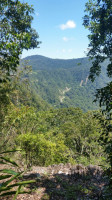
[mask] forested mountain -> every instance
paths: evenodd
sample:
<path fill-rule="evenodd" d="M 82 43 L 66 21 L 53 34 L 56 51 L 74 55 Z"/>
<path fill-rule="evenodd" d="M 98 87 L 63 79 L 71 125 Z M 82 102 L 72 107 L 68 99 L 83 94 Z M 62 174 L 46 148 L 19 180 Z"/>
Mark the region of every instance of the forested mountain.
<path fill-rule="evenodd" d="M 91 32 L 88 36 L 90 42 L 88 47 L 88 57 L 93 58 L 93 63 L 87 58 L 65 60 L 57 59 L 52 59 L 37 55 L 20 60 L 20 56 L 24 50 L 38 48 L 40 43 L 38 33 L 32 26 L 32 22 L 34 14 L 34 10 L 32 6 L 19 0 L 1 0 L 0 12 L 1 14 L 1 30 L 0 79 L 0 199 L 4 200 L 29 199 L 47 199 L 51 200 L 56 199 L 64 200 L 83 199 L 87 200 L 89 199 L 108 200 L 112 199 L 112 78 L 112 11 L 112 0 L 93 0 L 87 2 L 85 11 L 87 12 L 83 19 L 83 25 Z M 67 28 L 75 28 L 75 22 L 70 20 L 65 24 L 60 25 L 63 30 Z M 92 104 L 95 95 L 102 109 L 98 110 L 98 104 Z M 41 173 L 37 170 L 46 166 L 49 170 Z M 78 46 L 83 49 L 83 44 L 79 45 L 80 36 L 78 40 Z M 59 168 L 59 171 L 55 170 L 55 166 Z M 68 171 L 63 170 L 68 166 Z M 95 94 L 96 88 L 98 93 Z M 18 193 L 21 196 L 17 197 Z"/>
<path fill-rule="evenodd" d="M 64 107 L 79 107 L 85 111 L 89 110 L 93 110 L 98 108 L 98 104 L 94 103 L 93 102 L 96 89 L 98 89 L 102 87 L 108 82 L 108 78 L 106 74 L 106 66 L 108 61 L 105 61 L 102 65 L 102 72 L 100 76 L 93 83 L 89 80 L 88 79 L 89 71 L 92 64 L 90 60 L 87 58 L 71 59 L 67 60 L 57 59 L 51 59 L 43 56 L 35 55 L 34 56 L 30 56 L 23 59 L 21 63 L 22 63 L 26 60 L 28 60 L 28 65 L 29 63 L 32 67 L 32 72 L 29 77 L 30 81 L 31 90 L 33 91 L 40 96 L 40 97 L 53 106 L 57 108 Z"/>

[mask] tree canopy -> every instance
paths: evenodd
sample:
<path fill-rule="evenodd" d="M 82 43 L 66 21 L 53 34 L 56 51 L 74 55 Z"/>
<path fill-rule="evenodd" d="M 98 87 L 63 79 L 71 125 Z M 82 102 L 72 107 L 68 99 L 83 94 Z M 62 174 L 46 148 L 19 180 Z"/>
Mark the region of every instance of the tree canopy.
<path fill-rule="evenodd" d="M 90 0 L 86 3 L 86 7 L 85 12 L 87 13 L 84 17 L 84 26 L 90 31 L 90 35 L 88 35 L 89 41 L 90 39 L 89 47 L 89 51 L 87 55 L 92 59 L 93 59 L 92 67 L 90 69 L 90 73 L 89 77 L 93 82 L 95 78 L 95 77 L 99 75 L 101 72 L 101 63 L 105 60 L 109 61 L 107 63 L 106 61 L 107 69 L 107 74 L 109 78 L 112 78 L 112 1 L 110 0 Z M 105 106 L 105 110 L 109 113 L 112 109 L 112 79 L 110 79 L 110 83 L 107 84 L 107 86 L 97 90 L 96 98 L 98 98 L 100 102 L 100 106 Z"/>
<path fill-rule="evenodd" d="M 0 29 L 1 35 L 0 54 L 0 81 L 2 82 L 5 78 L 9 78 L 13 71 L 17 71 L 16 70 L 19 63 L 21 53 L 22 54 L 23 49 L 27 50 L 32 48 L 36 48 L 39 44 L 40 42 L 37 40 L 39 36 L 38 35 L 36 31 L 32 28 L 31 24 L 33 19 L 32 15 L 34 11 L 33 7 L 28 5 L 28 3 L 22 3 L 18 0 L 9 0 L 11 1 L 4 0 L 0 0 L 0 4 L 1 22 Z"/>
<path fill-rule="evenodd" d="M 93 64 L 90 70 L 90 74 L 89 77 L 93 82 L 95 78 L 95 77 L 99 75 L 101 72 L 101 64 L 104 60 L 108 60 L 108 62 L 106 62 L 107 66 L 107 74 L 109 78 L 112 78 L 112 1 L 110 0 L 89 0 L 86 4 L 86 9 L 87 15 L 84 16 L 84 26 L 89 29 L 90 33 L 90 35 L 88 35 L 89 41 L 90 39 L 88 56 L 93 59 Z M 104 113 L 106 113 L 103 120 L 100 119 L 101 124 L 102 122 L 103 131 L 101 135 L 100 139 L 104 146 L 105 150 L 106 154 L 107 153 L 111 168 L 112 170 L 112 153 L 111 155 L 112 149 L 112 140 L 111 136 L 112 130 L 112 79 L 110 79 L 110 81 L 106 86 L 102 88 L 97 90 L 96 96 L 96 100 L 99 100 L 100 106 L 101 106 Z"/>
<path fill-rule="evenodd" d="M 86 7 L 85 12 L 87 13 L 84 17 L 84 26 L 90 31 L 90 35 L 89 33 L 88 37 L 90 41 L 89 45 L 89 49 L 88 56 L 93 59 L 93 65 L 91 68 L 90 72 L 90 76 L 89 76 L 91 80 L 94 80 L 96 75 L 99 75 L 101 71 L 101 64 L 105 59 L 109 59 L 109 61 L 107 65 L 107 73 L 110 78 L 112 77 L 112 1 L 110 0 L 90 0 L 86 3 Z"/>
<path fill-rule="evenodd" d="M 31 25 L 32 23 L 34 10 L 32 6 L 31 5 L 30 7 L 28 3 L 21 3 L 21 1 L 17 0 L 0 0 L 0 12 L 1 16 L 0 21 L 0 40 L 1 38 L 0 45 L 0 123 L 2 123 L 4 119 L 5 115 L 7 111 L 7 107 L 11 101 L 10 97 L 10 93 L 12 90 L 12 83 L 13 77 L 17 76 L 17 69 L 19 65 L 20 57 L 21 54 L 24 49 L 28 50 L 29 49 L 38 47 L 39 43 L 38 38 L 39 37 L 37 32 L 33 29 Z M 1 128 L 3 126 L 0 126 L 0 130 Z"/>

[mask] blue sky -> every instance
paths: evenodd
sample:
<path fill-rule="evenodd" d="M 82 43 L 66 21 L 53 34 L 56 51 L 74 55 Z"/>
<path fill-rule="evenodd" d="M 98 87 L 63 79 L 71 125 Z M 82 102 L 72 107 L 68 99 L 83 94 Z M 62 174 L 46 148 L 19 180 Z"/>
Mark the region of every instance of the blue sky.
<path fill-rule="evenodd" d="M 40 48 L 35 49 L 33 50 L 23 51 L 22 57 L 25 57 L 31 55 L 37 55 L 35 54 L 46 56 L 52 58 L 56 58 L 67 59 L 84 57 L 86 56 L 85 52 L 87 51 L 89 41 L 88 40 L 87 35 L 89 34 L 88 30 L 86 30 L 82 24 L 83 22 L 84 11 L 87 0 L 20 0 L 23 2 L 27 2 L 31 5 L 34 5 L 35 12 L 34 19 L 32 25 L 33 28 L 35 28 L 39 35 L 39 41 L 41 41 Z"/>

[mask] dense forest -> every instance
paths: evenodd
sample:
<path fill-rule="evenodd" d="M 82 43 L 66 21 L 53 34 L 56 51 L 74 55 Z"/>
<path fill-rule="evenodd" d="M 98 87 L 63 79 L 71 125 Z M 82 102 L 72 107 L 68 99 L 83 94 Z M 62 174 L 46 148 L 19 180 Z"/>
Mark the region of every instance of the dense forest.
<path fill-rule="evenodd" d="M 8 91 L 7 101 L 9 101 L 7 107 L 6 113 L 2 112 L 2 120 L 4 116 L 4 121 L 2 122 L 1 147 L 2 152 L 3 151 L 11 148 L 24 149 L 22 154 L 23 160 L 27 157 L 26 161 L 28 165 L 33 164 L 37 164 L 42 166 L 57 163 L 64 163 L 68 162 L 75 163 L 81 163 L 86 165 L 90 163 L 100 163 L 105 162 L 105 158 L 102 147 L 98 143 L 98 139 L 100 135 L 103 130 L 101 126 L 100 121 L 94 116 L 101 116 L 101 111 L 89 111 L 84 113 L 80 108 L 53 108 L 50 104 L 46 103 L 43 99 L 34 92 L 30 86 L 29 80 L 28 73 L 31 73 L 30 68 L 26 67 L 26 70 L 18 72 L 16 76 L 9 82 L 4 84 L 5 88 L 9 83 L 10 92 Z M 96 161 L 96 157 L 99 159 Z M 36 160 L 37 156 L 39 158 Z"/>
<path fill-rule="evenodd" d="M 109 81 L 109 79 L 106 73 L 106 65 L 107 65 L 109 61 L 107 59 L 102 65 L 102 72 L 100 76 L 93 83 L 88 79 L 90 67 L 91 67 L 92 63 L 88 58 L 73 59 L 67 60 L 56 59 L 52 59 L 41 56 L 35 55 L 36 56 L 31 56 L 26 58 L 21 61 L 21 63 L 23 62 L 24 63 L 26 59 L 28 63 L 32 67 L 32 71 L 29 75 L 29 81 L 32 92 L 33 91 L 54 107 L 56 108 L 69 107 L 80 107 L 83 111 L 94 110 L 99 109 L 98 101 L 97 103 L 93 103 L 93 100 L 95 100 L 95 95 L 96 89 L 98 89 L 104 87 Z"/>
<path fill-rule="evenodd" d="M 32 16 L 34 9 L 26 3 L 22 3 L 16 0 L 14 1 L 1 0 L 1 5 L 0 9 L 2 17 L 1 29 L 2 37 L 1 44 L 0 67 L 0 158 L 0 192 L 1 198 L 6 195 L 16 195 L 10 198 L 16 199 L 19 193 L 24 193 L 21 187 L 29 183 L 33 183 L 33 180 L 24 182 L 21 176 L 23 172 L 20 168 L 27 170 L 35 166 L 47 167 L 54 164 L 57 165 L 61 163 L 65 165 L 68 163 L 73 166 L 86 166 L 90 165 L 101 166 L 105 173 L 107 182 L 106 189 L 103 189 L 104 196 L 96 199 L 103 199 L 107 200 L 111 199 L 112 175 L 112 109 L 112 83 L 111 79 L 112 75 L 112 38 L 112 13 L 111 15 L 112 5 L 111 0 L 97 1 L 97 5 L 92 1 L 86 4 L 86 8 L 89 14 L 84 16 L 84 26 L 91 31 L 90 44 L 90 50 L 86 58 L 65 60 L 57 59 L 52 59 L 45 57 L 36 55 L 20 60 L 20 56 L 24 48 L 26 50 L 39 47 L 38 35 L 31 25 L 33 18 Z M 70 184 L 67 189 L 70 192 L 68 196 L 62 194 L 56 199 L 78 199 L 78 196 L 70 196 L 71 190 Z M 85 199 L 90 195 L 91 199 L 95 199 L 92 193 L 87 189 L 80 195 L 86 195 Z M 79 184 L 78 189 L 72 188 L 73 195 L 78 190 L 82 191 Z M 51 192 L 49 197 L 43 199 L 53 199 Z M 60 176 L 56 180 L 61 183 Z M 15 186 L 19 186 L 14 191 L 12 190 Z M 11 164 L 14 168 L 9 168 Z M 36 179 L 37 183 L 41 179 Z M 92 24 L 91 20 L 95 21 Z M 107 33 L 108 37 L 105 36 Z"/>

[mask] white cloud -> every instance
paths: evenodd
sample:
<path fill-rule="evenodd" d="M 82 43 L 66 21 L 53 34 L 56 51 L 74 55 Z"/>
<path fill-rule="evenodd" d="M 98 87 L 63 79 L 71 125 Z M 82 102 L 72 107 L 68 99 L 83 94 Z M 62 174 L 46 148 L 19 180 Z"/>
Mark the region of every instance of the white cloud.
<path fill-rule="evenodd" d="M 67 24 L 61 24 L 60 27 L 61 30 L 70 29 L 72 29 L 76 27 L 76 25 L 74 21 L 73 20 L 69 20 L 65 23 Z"/>
<path fill-rule="evenodd" d="M 62 40 L 66 42 L 74 40 L 74 38 L 73 37 L 67 38 L 69 37 L 63 37 Z"/>

